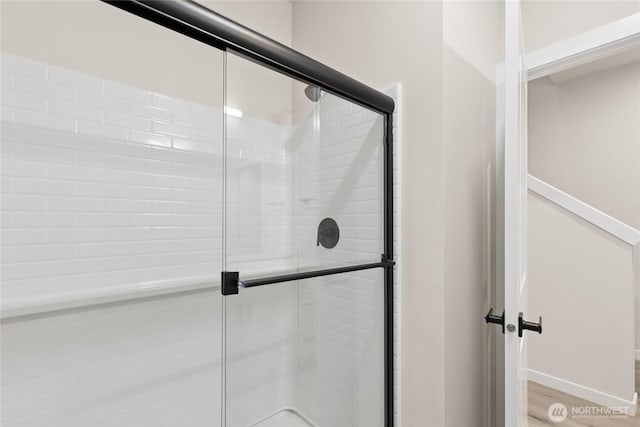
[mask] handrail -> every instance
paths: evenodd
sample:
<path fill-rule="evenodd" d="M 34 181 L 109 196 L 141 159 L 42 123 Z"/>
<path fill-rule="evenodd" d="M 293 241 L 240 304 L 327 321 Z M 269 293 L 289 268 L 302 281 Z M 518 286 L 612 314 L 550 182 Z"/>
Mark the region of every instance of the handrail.
<path fill-rule="evenodd" d="M 590 223 L 600 228 L 608 233 L 632 246 L 640 245 L 640 231 L 578 199 L 529 174 L 528 177 L 528 186 L 529 190 L 537 194 Z"/>
<path fill-rule="evenodd" d="M 640 41 L 640 12 L 627 17 L 566 39 L 527 54 L 525 58 L 525 63 L 528 73 L 528 79 L 532 80 L 542 77 L 596 60 L 627 49 Z"/>

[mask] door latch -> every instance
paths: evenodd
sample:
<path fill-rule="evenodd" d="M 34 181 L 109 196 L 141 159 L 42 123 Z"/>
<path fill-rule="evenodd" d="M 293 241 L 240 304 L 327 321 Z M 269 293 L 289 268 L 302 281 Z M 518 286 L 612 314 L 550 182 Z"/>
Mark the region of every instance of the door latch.
<path fill-rule="evenodd" d="M 487 324 L 492 323 L 501 325 L 502 332 L 504 335 L 505 331 L 504 316 L 504 310 L 501 316 L 494 315 L 493 313 L 493 309 L 492 307 L 484 318 Z"/>
<path fill-rule="evenodd" d="M 522 338 L 524 330 L 528 330 L 536 332 L 539 334 L 542 334 L 542 318 L 540 315 L 538 323 L 532 322 L 527 321 L 523 319 L 523 313 L 520 311 L 518 319 L 518 336 Z"/>

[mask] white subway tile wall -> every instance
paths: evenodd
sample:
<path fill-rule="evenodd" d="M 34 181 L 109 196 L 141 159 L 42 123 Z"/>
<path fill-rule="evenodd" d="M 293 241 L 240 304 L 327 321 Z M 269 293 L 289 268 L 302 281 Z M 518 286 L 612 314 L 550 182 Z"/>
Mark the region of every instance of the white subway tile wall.
<path fill-rule="evenodd" d="M 296 215 L 299 263 L 303 265 L 344 265 L 379 261 L 382 253 L 383 159 L 383 116 L 326 93 L 318 103 L 319 134 L 315 142 L 307 132 L 306 143 L 300 144 L 294 164 L 296 171 Z M 300 281 L 298 292 L 298 370 L 297 380 L 298 409 L 321 426 L 384 426 L 384 328 L 383 295 L 384 283 L 382 270 L 371 270 Z M 315 245 L 317 225 L 325 217 L 334 218 L 340 227 L 340 241 L 334 249 L 327 249 Z"/>
<path fill-rule="evenodd" d="M 226 358 L 225 375 L 226 381 L 226 414 L 227 426 L 249 426 L 277 410 L 288 407 L 296 407 L 296 370 L 298 353 L 297 324 L 297 283 L 283 283 L 277 285 L 241 290 L 239 294 L 227 299 L 225 308 L 227 333 L 225 342 Z"/>
<path fill-rule="evenodd" d="M 227 247 L 228 266 L 246 276 L 245 267 L 268 256 L 278 256 L 280 268 L 313 269 L 379 261 L 382 253 L 382 167 L 383 117 L 325 93 L 308 119 L 292 127 L 289 137 L 255 127 L 241 126 L 227 148 L 235 154 L 228 161 L 229 181 L 229 233 L 234 233 L 234 245 Z M 262 288 L 241 290 L 240 295 L 227 301 L 227 323 L 246 331 L 246 336 L 228 335 L 227 352 L 247 355 L 237 360 L 231 359 L 227 371 L 227 421 L 234 425 L 245 425 L 280 407 L 293 407 L 321 426 L 380 426 L 384 424 L 383 276 L 380 269 L 300 281 L 295 285 L 279 284 Z M 266 346 L 262 327 L 256 330 L 256 323 L 279 322 L 261 315 L 275 300 L 267 298 L 277 292 L 279 301 L 293 300 L 293 313 L 280 308 L 279 320 L 282 327 L 289 326 L 294 334 L 279 346 L 272 341 Z M 340 243 L 330 250 L 316 245 L 318 223 L 325 217 L 335 218 L 340 227 Z M 250 140 L 273 147 L 270 152 L 281 150 L 283 155 L 275 159 L 244 152 L 242 146 L 251 146 Z M 262 198 L 258 212 L 246 212 L 256 195 Z M 261 347 L 275 356 L 268 362 L 258 354 Z M 270 239 L 278 235 L 286 237 L 280 247 L 272 245 Z M 294 351 L 294 359 L 284 357 L 283 347 Z M 272 389 L 276 377 L 285 382 Z M 267 218 L 270 224 L 266 227 L 257 218 Z M 256 363 L 258 358 L 268 367 Z M 271 135 L 273 139 L 265 140 L 265 135 Z"/>
<path fill-rule="evenodd" d="M 222 269 L 222 108 L 195 104 L 2 53 L 2 303 L 51 295 L 62 299 L 79 291 L 131 285 L 130 289 L 144 289 L 147 282 L 211 277 L 211 286 Z M 2 426 L 194 426 L 220 425 L 221 413 L 222 310 L 218 288 L 1 319 L 2 346 L 1 419 Z M 260 301 L 260 321 L 228 327 L 231 337 L 261 336 L 258 347 L 251 341 L 226 354 L 233 361 L 247 360 L 263 368 L 261 386 L 272 395 L 274 390 L 290 390 L 291 375 L 272 375 L 273 359 L 285 369 L 293 370 L 295 353 L 295 293 L 285 288 L 284 293 L 248 294 L 242 301 Z M 282 138 L 282 129 L 248 118 L 243 119 L 243 128 L 256 128 L 265 140 L 271 132 Z M 258 213 L 266 198 L 248 195 L 247 211 Z M 256 400 L 253 407 L 270 413 L 280 401 Z M 269 244 L 251 255 L 271 265 Z M 282 155 L 261 144 L 259 156 L 274 160 Z M 237 377 L 235 386 L 245 390 L 255 379 Z M 228 233 L 229 247 L 241 247 L 242 237 Z M 255 148 L 240 141 L 235 144 L 247 157 Z M 273 247 L 283 247 L 274 236 Z M 253 228 L 264 228 L 254 221 Z"/>
<path fill-rule="evenodd" d="M 13 117 L 2 121 L 2 176 L 8 183 L 3 192 L 3 233 L 11 239 L 3 239 L 2 298 L 22 297 L 82 289 L 184 277 L 219 274 L 221 262 L 222 118 L 221 107 L 197 106 L 146 91 L 61 68 L 2 53 L 3 90 L 1 107 Z M 213 131 L 207 140 L 193 140 L 191 133 L 197 131 Z"/>
<path fill-rule="evenodd" d="M 159 280 L 218 275 L 222 267 L 222 109 L 192 103 L 2 53 L 2 297 L 11 299 Z M 36 425 L 84 426 L 217 425 L 220 421 L 222 307 L 218 289 L 207 289 L 2 320 L 2 425 L 9 427 Z M 321 131 L 316 135 L 311 119 L 294 128 L 255 119 L 227 117 L 227 267 L 252 275 L 270 271 L 378 261 L 382 252 L 382 121 L 378 115 L 326 94 L 316 107 Z M 294 407 L 321 426 L 371 426 L 383 424 L 383 281 L 380 269 L 243 291 L 227 305 L 227 419 L 247 424 L 282 407 Z M 339 246 L 330 250 L 316 246 L 317 225 L 324 216 L 334 217 L 342 229 Z"/>
<path fill-rule="evenodd" d="M 254 120 L 246 114 L 242 119 L 231 116 L 227 117 L 227 143 L 226 248 L 226 269 L 232 271 L 240 271 L 243 278 L 256 273 L 264 275 L 265 270 L 281 270 L 294 268 L 297 254 L 293 237 L 294 202 L 292 196 L 293 187 L 292 160 L 287 153 L 287 144 L 291 127 Z"/>
<path fill-rule="evenodd" d="M 2 382 L 1 423 L 3 427 L 50 426 L 70 427 L 107 426 L 113 427 L 186 426 L 199 427 L 217 425 L 220 420 L 221 372 L 220 367 L 221 317 L 221 297 L 218 292 L 198 291 L 115 304 L 103 305 L 2 320 Z"/>

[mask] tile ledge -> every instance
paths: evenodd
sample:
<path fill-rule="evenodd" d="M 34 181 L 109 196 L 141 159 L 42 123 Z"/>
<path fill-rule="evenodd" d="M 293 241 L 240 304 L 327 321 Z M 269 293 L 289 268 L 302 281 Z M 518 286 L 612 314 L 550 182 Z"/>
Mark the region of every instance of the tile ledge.
<path fill-rule="evenodd" d="M 202 289 L 215 289 L 220 287 L 220 280 L 218 275 L 203 275 L 133 283 L 122 285 L 64 292 L 13 298 L 3 298 L 0 311 L 0 319 L 6 319 L 21 316 L 37 314 L 114 302 L 133 300 L 153 296 L 170 294 Z"/>

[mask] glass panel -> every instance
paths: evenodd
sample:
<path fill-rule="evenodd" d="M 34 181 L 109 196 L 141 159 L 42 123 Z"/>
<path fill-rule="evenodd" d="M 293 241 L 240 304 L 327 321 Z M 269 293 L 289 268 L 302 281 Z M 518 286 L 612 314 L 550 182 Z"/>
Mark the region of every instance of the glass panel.
<path fill-rule="evenodd" d="M 300 411 L 320 426 L 341 426 L 380 427 L 384 425 L 384 272 L 381 268 L 351 273 L 317 278 L 299 282 L 298 295 L 298 331 L 297 400 Z"/>
<path fill-rule="evenodd" d="M 263 277 L 277 274 L 380 261 L 382 251 L 383 121 L 380 115 L 231 54 L 227 54 L 226 119 L 226 185 L 225 270 L 240 272 L 240 278 Z M 377 269 L 244 289 L 239 294 L 225 297 L 225 426 L 382 426 L 384 421 L 384 355 L 383 270 Z M 340 228 L 338 236 L 327 217 Z"/>
<path fill-rule="evenodd" d="M 226 176 L 227 181 L 226 270 L 239 271 L 242 278 L 380 261 L 382 252 L 383 116 L 233 55 L 227 55 L 227 105 Z"/>
<path fill-rule="evenodd" d="M 290 150 L 295 151 L 294 162 L 294 187 L 297 263 L 298 269 L 302 270 L 380 261 L 383 250 L 383 137 L 384 127 L 383 116 L 328 93 L 323 93 L 314 107 L 313 124 L 315 129 L 314 140 L 300 138 Z M 319 224 L 326 218 L 334 220 L 339 229 L 339 239 L 334 248 L 329 247 L 335 242 L 330 228 L 319 229 Z M 323 232 L 326 240 L 327 247 L 323 245 Z"/>
<path fill-rule="evenodd" d="M 226 426 L 272 426 L 380 427 L 384 425 L 384 356 L 383 269 L 374 269 L 241 290 L 239 294 L 226 297 Z"/>
<path fill-rule="evenodd" d="M 9 425 L 101 426 L 220 425 L 221 296 L 217 287 L 222 257 L 222 151 L 223 53 L 101 2 L 2 2 L 2 325 L 2 423 Z"/>

